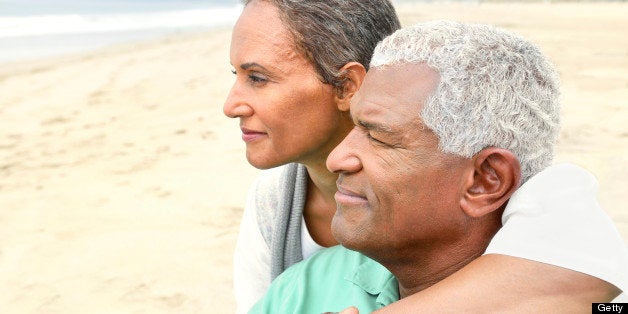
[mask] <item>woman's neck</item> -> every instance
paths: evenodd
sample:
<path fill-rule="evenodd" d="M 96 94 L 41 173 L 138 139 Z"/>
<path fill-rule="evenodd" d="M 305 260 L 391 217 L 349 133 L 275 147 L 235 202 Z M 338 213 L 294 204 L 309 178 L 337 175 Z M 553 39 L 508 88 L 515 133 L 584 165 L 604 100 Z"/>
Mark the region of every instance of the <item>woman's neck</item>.
<path fill-rule="evenodd" d="M 308 186 L 308 191 L 311 188 L 316 190 L 316 192 L 322 196 L 327 200 L 333 203 L 335 209 L 335 204 L 334 195 L 337 190 L 336 182 L 338 175 L 329 171 L 324 164 L 320 165 L 314 165 L 316 166 L 305 165 L 308 172 L 309 180 L 308 184 L 310 184 L 313 186 Z"/>
<path fill-rule="evenodd" d="M 336 210 L 336 205 L 334 195 L 337 190 L 336 184 L 337 174 L 329 172 L 324 163 L 317 165 L 306 165 L 309 177 L 307 191 L 307 198 L 303 213 L 307 228 L 309 233 L 316 243 L 322 246 L 328 247 L 338 244 L 331 232 L 331 222 Z"/>

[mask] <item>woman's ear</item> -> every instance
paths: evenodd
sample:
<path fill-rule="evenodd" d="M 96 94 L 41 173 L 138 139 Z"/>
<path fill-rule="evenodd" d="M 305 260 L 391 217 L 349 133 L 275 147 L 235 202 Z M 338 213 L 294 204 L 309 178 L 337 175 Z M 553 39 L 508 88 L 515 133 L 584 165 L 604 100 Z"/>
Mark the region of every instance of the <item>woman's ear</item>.
<path fill-rule="evenodd" d="M 349 111 L 351 98 L 352 98 L 361 86 L 363 81 L 366 74 L 366 70 L 364 66 L 357 62 L 349 62 L 340 69 L 341 77 L 343 84 L 338 92 L 335 97 L 339 110 L 344 111 Z"/>
<path fill-rule="evenodd" d="M 521 180 L 521 167 L 519 162 L 515 155 L 508 150 L 499 148 L 490 147 L 481 151 L 474 156 L 473 167 L 473 173 L 468 176 L 464 186 L 464 190 L 461 200 L 461 207 L 468 216 L 475 217 L 480 217 L 490 213 L 501 208 L 518 188 Z"/>

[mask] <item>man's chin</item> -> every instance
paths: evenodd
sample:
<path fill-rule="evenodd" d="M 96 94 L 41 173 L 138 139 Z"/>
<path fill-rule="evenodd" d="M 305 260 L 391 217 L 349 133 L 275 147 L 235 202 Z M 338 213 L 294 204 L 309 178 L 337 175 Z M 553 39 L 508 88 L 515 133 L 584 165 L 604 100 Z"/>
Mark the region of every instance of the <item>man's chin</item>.
<path fill-rule="evenodd" d="M 350 226 L 341 214 L 336 213 L 332 221 L 331 230 L 334 237 L 340 244 L 347 248 L 352 250 L 359 251 L 360 248 L 364 241 L 360 240 L 360 232 L 350 227 Z"/>

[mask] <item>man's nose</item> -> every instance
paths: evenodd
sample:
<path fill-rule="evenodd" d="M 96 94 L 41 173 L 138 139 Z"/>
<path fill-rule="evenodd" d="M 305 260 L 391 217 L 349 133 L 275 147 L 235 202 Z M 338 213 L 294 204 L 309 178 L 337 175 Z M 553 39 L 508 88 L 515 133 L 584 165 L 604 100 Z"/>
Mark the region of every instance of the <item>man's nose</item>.
<path fill-rule="evenodd" d="M 360 131 L 355 127 L 347 136 L 330 154 L 327 159 L 326 164 L 328 170 L 335 173 L 346 172 L 352 173 L 360 171 L 362 168 L 361 160 L 357 154 L 358 150 L 357 147 L 359 143 Z"/>
<path fill-rule="evenodd" d="M 246 99 L 245 95 L 238 89 L 236 82 L 230 91 L 227 97 L 223 106 L 223 113 L 227 116 L 231 118 L 235 118 L 249 116 L 253 114 L 253 108 L 249 104 Z"/>

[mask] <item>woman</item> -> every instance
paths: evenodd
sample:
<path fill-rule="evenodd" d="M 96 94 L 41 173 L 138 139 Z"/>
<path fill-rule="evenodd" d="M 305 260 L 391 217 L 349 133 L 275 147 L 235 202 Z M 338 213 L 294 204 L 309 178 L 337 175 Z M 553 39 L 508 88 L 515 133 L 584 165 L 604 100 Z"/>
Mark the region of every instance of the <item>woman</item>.
<path fill-rule="evenodd" d="M 224 113 L 231 118 L 239 118 L 248 161 L 259 169 L 274 169 L 263 172 L 249 193 L 234 259 L 234 282 L 239 311 L 246 311 L 264 293 L 270 282 L 286 268 L 319 250 L 337 244 L 331 233 L 331 222 L 335 209 L 336 175 L 326 170 L 325 161 L 331 151 L 353 127 L 349 114 L 349 101 L 362 82 L 373 49 L 380 40 L 400 27 L 393 6 L 386 0 L 313 1 L 245 0 L 245 8 L 233 31 L 230 58 L 235 69 L 236 81 L 224 105 Z M 495 254 L 484 256 L 463 269 L 453 279 L 401 301 L 411 305 L 412 299 L 421 301 L 422 308 L 451 296 L 450 292 L 489 293 L 512 291 L 522 300 L 539 292 L 518 279 L 535 276 L 537 285 L 567 294 L 582 288 L 589 296 L 610 299 L 616 291 L 612 285 L 586 275 L 552 266 L 507 256 Z M 471 305 L 468 298 L 457 301 L 464 307 Z M 572 280 L 568 282 L 554 280 L 560 275 Z M 523 277 L 513 278 L 512 269 Z M 473 284 L 481 280 L 483 289 Z M 487 270 L 497 275 L 487 277 Z M 486 303 L 485 299 L 477 299 L 478 303 Z M 545 278 L 536 278 L 541 271 Z"/>

